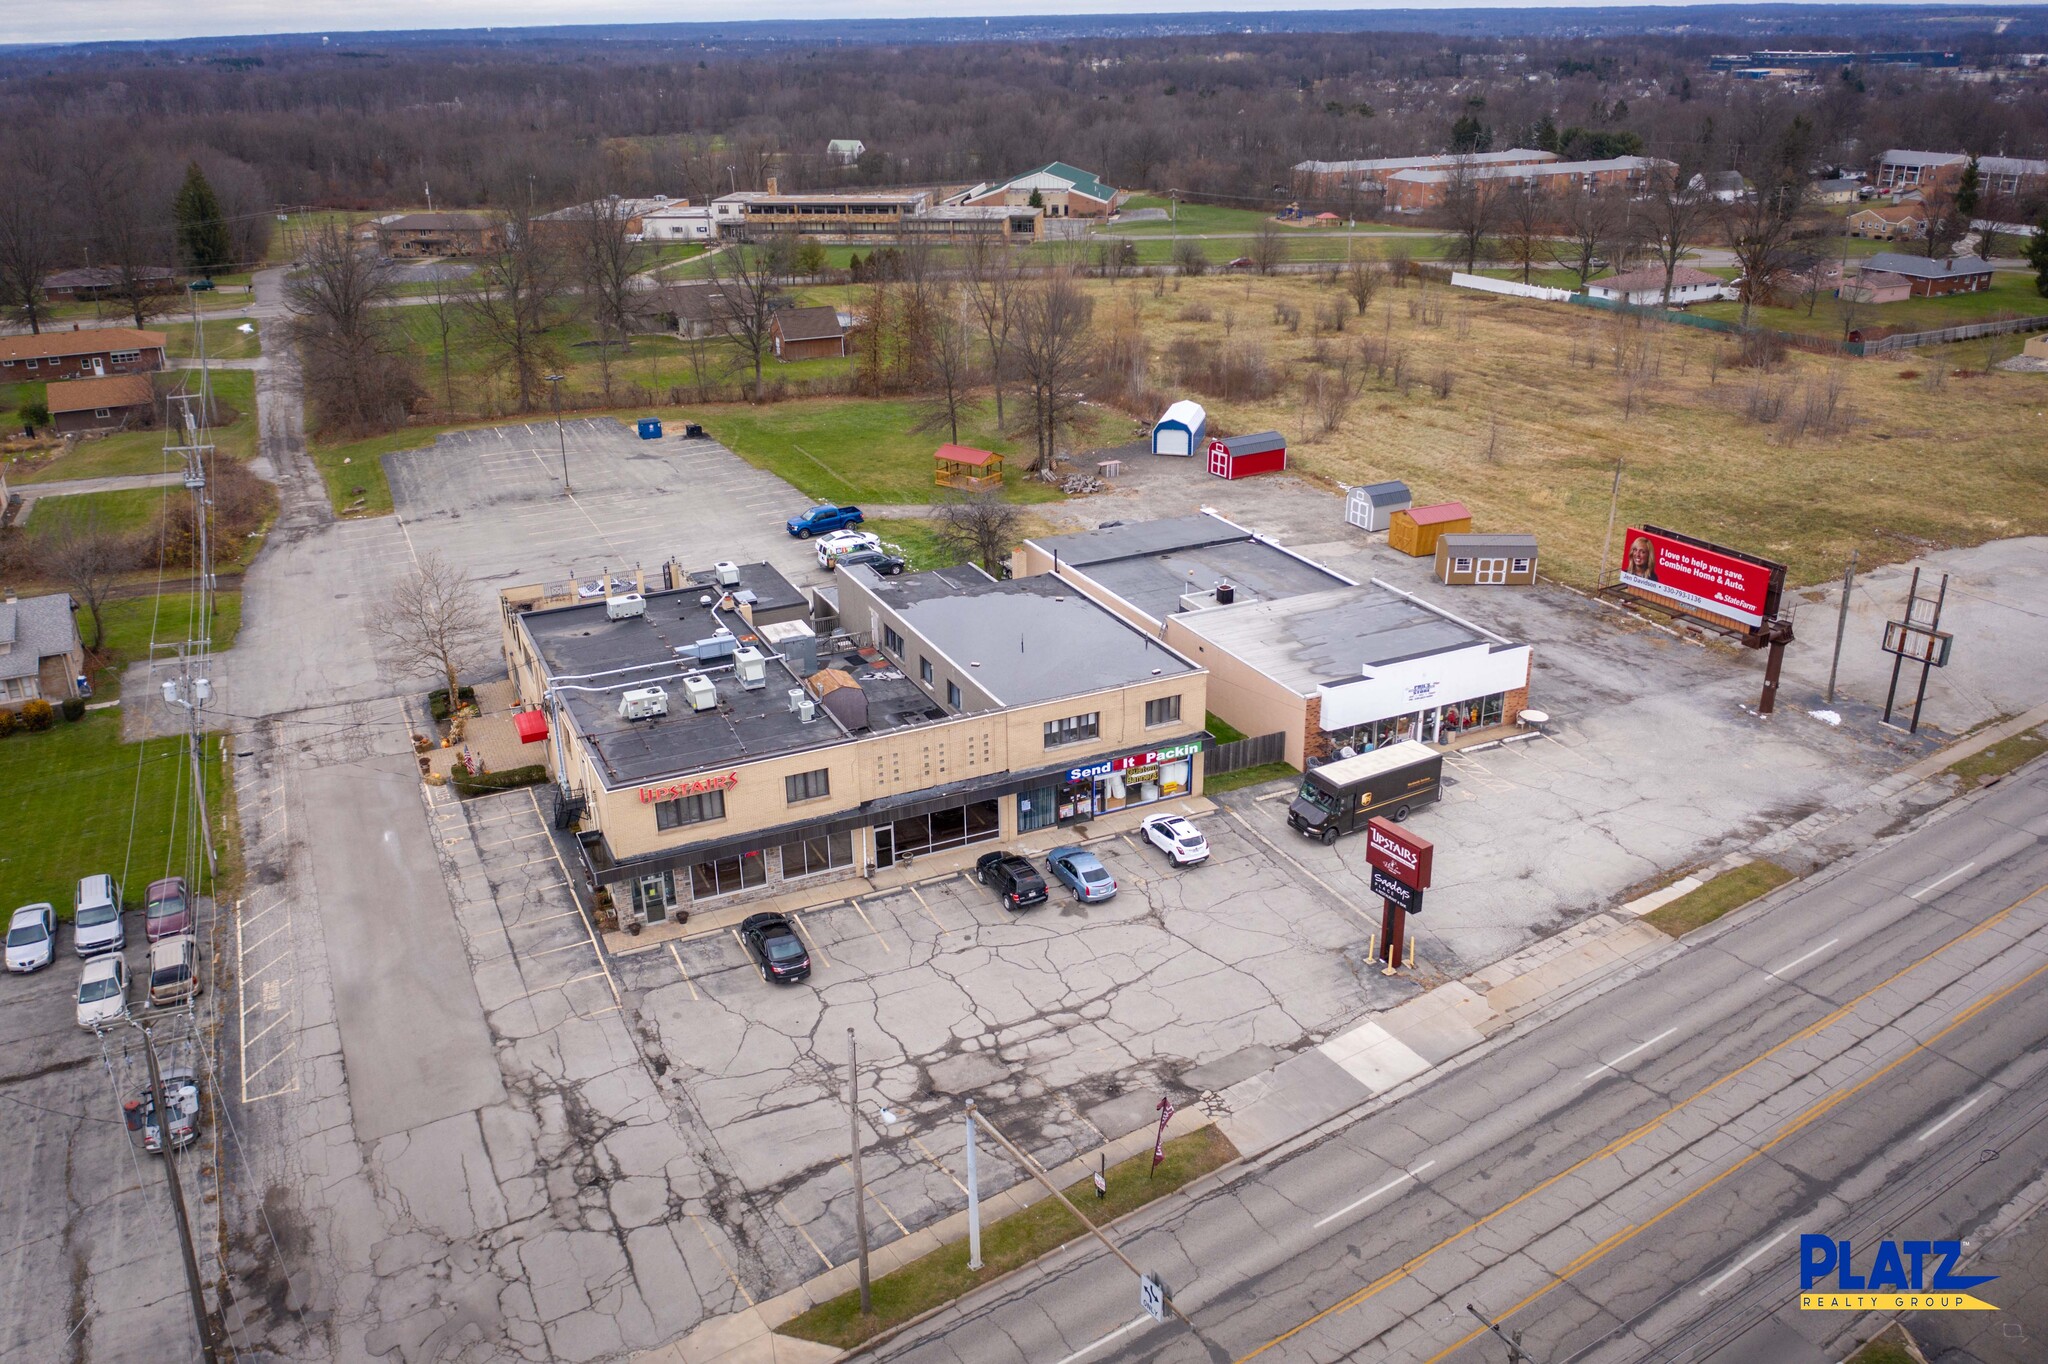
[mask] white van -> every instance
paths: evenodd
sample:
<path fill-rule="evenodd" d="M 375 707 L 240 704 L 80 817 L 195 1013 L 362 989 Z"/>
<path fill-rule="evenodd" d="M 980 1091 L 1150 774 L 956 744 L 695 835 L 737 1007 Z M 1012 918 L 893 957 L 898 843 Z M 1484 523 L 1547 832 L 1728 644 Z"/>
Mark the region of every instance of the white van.
<path fill-rule="evenodd" d="M 125 928 L 121 910 L 122 902 L 120 886 L 109 874 L 97 874 L 80 879 L 76 890 L 74 904 L 74 936 L 76 951 L 81 958 L 125 949 Z"/>

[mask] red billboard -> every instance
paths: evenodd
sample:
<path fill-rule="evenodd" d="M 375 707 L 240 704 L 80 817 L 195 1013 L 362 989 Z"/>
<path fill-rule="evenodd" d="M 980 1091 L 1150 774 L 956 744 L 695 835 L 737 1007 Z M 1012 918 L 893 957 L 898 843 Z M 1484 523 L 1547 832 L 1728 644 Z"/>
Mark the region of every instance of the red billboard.
<path fill-rule="evenodd" d="M 1406 831 L 1385 817 L 1375 817 L 1368 821 L 1366 852 L 1370 866 L 1417 890 L 1428 889 L 1433 867 L 1433 843 Z"/>
<path fill-rule="evenodd" d="M 1654 527 L 1630 527 L 1626 533 L 1620 579 L 1628 588 L 1659 598 L 1684 612 L 1721 620 L 1731 620 L 1755 630 L 1775 612 L 1784 571 L 1782 566 Z"/>

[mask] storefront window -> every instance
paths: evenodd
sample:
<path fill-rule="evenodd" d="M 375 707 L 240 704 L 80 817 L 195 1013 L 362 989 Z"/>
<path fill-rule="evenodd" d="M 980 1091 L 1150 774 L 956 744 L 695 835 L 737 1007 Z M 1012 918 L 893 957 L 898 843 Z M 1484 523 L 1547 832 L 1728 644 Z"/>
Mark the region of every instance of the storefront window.
<path fill-rule="evenodd" d="M 766 883 L 766 859 L 763 850 L 750 850 L 733 856 L 694 864 L 691 868 L 692 894 L 695 899 L 701 900 L 760 886 Z"/>
<path fill-rule="evenodd" d="M 1060 787 L 1048 786 L 1018 793 L 1018 826 L 1021 833 L 1050 827 L 1057 822 Z"/>
<path fill-rule="evenodd" d="M 849 866 L 853 860 L 851 831 L 831 834 L 815 834 L 781 845 L 782 876 L 787 879 L 817 874 L 831 869 Z"/>
<path fill-rule="evenodd" d="M 920 854 L 965 846 L 997 837 L 1000 832 L 999 799 L 990 799 L 941 809 L 928 814 L 897 820 L 892 824 L 894 852 L 896 856 Z"/>

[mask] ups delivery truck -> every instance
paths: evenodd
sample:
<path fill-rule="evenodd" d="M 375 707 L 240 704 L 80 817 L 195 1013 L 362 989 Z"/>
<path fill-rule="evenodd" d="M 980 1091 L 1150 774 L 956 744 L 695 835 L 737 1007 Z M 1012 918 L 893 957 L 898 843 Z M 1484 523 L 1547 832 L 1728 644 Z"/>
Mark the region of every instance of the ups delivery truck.
<path fill-rule="evenodd" d="M 1401 822 L 1416 808 L 1441 799 L 1442 754 L 1412 739 L 1353 757 L 1308 769 L 1288 811 L 1288 824 L 1301 834 L 1327 844 L 1363 826 L 1376 815 Z"/>

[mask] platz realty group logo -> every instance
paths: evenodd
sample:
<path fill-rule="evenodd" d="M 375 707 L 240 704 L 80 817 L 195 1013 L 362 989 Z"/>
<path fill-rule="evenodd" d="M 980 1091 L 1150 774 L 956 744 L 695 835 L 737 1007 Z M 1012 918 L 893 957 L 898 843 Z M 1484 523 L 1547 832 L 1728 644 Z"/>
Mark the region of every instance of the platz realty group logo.
<path fill-rule="evenodd" d="M 1851 1241 L 1804 1233 L 1800 1239 L 1801 1310 L 1838 1311 L 1936 1311 L 1999 1310 L 1997 1306 L 1970 1295 L 1966 1290 L 1994 1280 L 1999 1276 L 1957 1274 L 1956 1269 L 1963 1249 L 1961 1240 L 1881 1240 L 1866 1275 L 1853 1271 Z M 1832 1288 L 1822 1284 L 1832 1274 Z"/>

